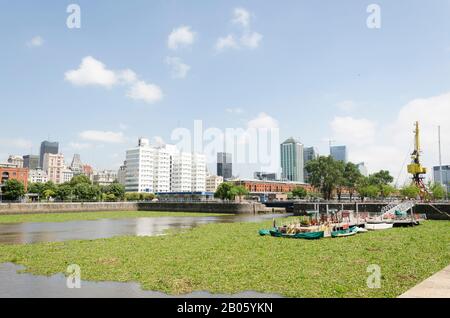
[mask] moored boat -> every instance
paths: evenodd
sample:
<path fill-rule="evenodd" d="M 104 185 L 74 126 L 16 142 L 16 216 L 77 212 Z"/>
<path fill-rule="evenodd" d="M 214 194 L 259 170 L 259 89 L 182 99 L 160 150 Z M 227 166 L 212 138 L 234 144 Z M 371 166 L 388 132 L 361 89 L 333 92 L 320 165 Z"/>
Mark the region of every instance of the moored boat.
<path fill-rule="evenodd" d="M 381 230 L 390 229 L 393 227 L 393 223 L 367 223 L 365 226 L 366 229 L 369 230 Z"/>
<path fill-rule="evenodd" d="M 314 232 L 305 232 L 293 234 L 289 234 L 283 233 L 277 229 L 273 229 L 271 230 L 270 231 L 270 235 L 274 237 L 290 238 L 297 239 L 306 239 L 310 240 L 319 239 L 324 237 L 324 231 Z"/>
<path fill-rule="evenodd" d="M 343 230 L 333 231 L 331 232 L 331 236 L 332 238 L 345 237 L 356 235 L 358 233 L 358 229 L 357 227 L 353 227 L 348 229 Z"/>

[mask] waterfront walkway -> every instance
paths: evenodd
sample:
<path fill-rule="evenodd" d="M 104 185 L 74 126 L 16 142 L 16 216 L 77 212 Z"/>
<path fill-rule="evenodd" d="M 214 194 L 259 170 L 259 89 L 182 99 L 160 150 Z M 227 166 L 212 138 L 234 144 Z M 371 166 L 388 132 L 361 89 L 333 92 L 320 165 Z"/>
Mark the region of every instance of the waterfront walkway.
<path fill-rule="evenodd" d="M 445 268 L 414 287 L 405 293 L 398 297 L 400 298 L 450 298 L 450 265 Z"/>

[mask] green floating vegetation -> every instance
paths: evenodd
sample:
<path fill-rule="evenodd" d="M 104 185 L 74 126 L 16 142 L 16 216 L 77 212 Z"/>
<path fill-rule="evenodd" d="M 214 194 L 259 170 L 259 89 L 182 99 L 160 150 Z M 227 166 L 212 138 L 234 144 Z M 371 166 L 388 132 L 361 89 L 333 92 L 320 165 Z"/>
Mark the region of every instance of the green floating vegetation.
<path fill-rule="evenodd" d="M 181 294 L 202 290 L 214 293 L 235 293 L 248 290 L 278 294 L 289 297 L 396 297 L 450 264 L 450 221 L 426 221 L 423 225 L 412 228 L 396 228 L 384 231 L 375 231 L 342 239 L 294 240 L 258 236 L 258 229 L 270 227 L 270 222 L 252 223 L 209 224 L 178 233 L 155 237 L 118 237 L 88 241 L 74 241 L 25 245 L 0 245 L 0 263 L 9 262 L 24 265 L 30 274 L 51 275 L 65 272 L 68 265 L 77 263 L 81 268 L 82 280 L 97 281 L 138 282 L 146 290 L 160 291 L 171 294 Z M 367 280 L 372 272 L 368 272 L 368 267 L 374 263 L 381 267 L 381 288 L 367 288 Z"/>
<path fill-rule="evenodd" d="M 106 212 L 85 212 L 63 213 L 50 213 L 30 214 L 0 215 L 0 223 L 22 223 L 26 222 L 30 223 L 41 222 L 62 222 L 82 220 L 114 219 L 148 217 L 177 217 L 220 216 L 224 216 L 228 214 L 208 213 L 175 212 L 136 211 L 110 211 Z"/>

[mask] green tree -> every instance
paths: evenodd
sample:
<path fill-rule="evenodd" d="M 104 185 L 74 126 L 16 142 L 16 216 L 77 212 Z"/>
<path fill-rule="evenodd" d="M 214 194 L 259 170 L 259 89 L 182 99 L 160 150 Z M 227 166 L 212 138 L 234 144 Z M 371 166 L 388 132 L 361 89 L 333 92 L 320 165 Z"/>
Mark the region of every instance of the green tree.
<path fill-rule="evenodd" d="M 115 198 L 115 200 L 119 200 L 120 201 L 124 200 L 125 196 L 125 187 L 122 185 L 118 183 L 112 183 L 103 189 L 105 194 L 112 194 Z"/>
<path fill-rule="evenodd" d="M 379 186 L 380 185 L 386 185 L 391 183 L 395 180 L 394 179 L 390 174 L 389 171 L 385 170 L 380 170 L 379 172 L 372 174 L 369 177 L 369 182 L 371 185 L 375 185 Z"/>
<path fill-rule="evenodd" d="M 50 181 L 49 181 L 45 183 L 44 184 L 42 190 L 41 196 L 42 195 L 43 197 L 44 192 L 47 190 L 49 190 L 53 192 L 53 193 L 56 192 L 57 187 L 54 182 Z"/>
<path fill-rule="evenodd" d="M 434 183 L 429 185 L 429 189 L 431 193 L 431 196 L 433 200 L 441 200 L 445 198 L 446 193 L 446 189 L 439 183 Z"/>
<path fill-rule="evenodd" d="M 77 184 L 73 187 L 73 193 L 77 199 L 77 200 L 82 201 L 95 201 L 100 199 L 101 193 L 100 189 L 98 186 L 82 182 Z"/>
<path fill-rule="evenodd" d="M 353 164 L 355 163 L 348 162 L 346 165 L 344 170 L 343 177 L 345 181 L 345 185 L 349 193 L 350 199 L 351 201 L 353 198 L 353 196 L 356 190 L 357 184 L 360 179 L 362 175 L 357 165 Z"/>
<path fill-rule="evenodd" d="M 43 191 L 42 198 L 44 198 L 44 200 L 49 200 L 51 198 L 55 197 L 56 193 L 56 192 L 50 189 L 47 189 Z"/>
<path fill-rule="evenodd" d="M 75 187 L 76 185 L 81 184 L 86 184 L 91 185 L 92 183 L 90 179 L 85 175 L 77 175 L 72 178 L 70 182 L 71 186 Z"/>
<path fill-rule="evenodd" d="M 218 198 L 222 200 L 233 200 L 236 194 L 233 194 L 233 184 L 227 182 L 223 182 L 225 183 L 220 184 L 217 189 L 214 195 L 215 198 Z"/>
<path fill-rule="evenodd" d="M 10 179 L 5 182 L 2 190 L 4 199 L 13 201 L 17 200 L 21 198 L 25 195 L 25 189 L 24 185 L 21 181 L 14 179 Z"/>
<path fill-rule="evenodd" d="M 294 189 L 293 189 L 291 193 L 292 193 L 292 197 L 295 198 L 304 199 L 307 195 L 308 194 L 306 189 L 302 187 L 298 187 Z"/>
<path fill-rule="evenodd" d="M 233 186 L 231 190 L 231 193 L 232 199 L 235 199 L 236 195 L 239 199 L 240 202 L 242 198 L 242 197 L 248 195 L 249 191 L 243 186 Z"/>
<path fill-rule="evenodd" d="M 342 161 L 337 161 L 336 164 L 336 169 L 338 170 L 336 176 L 336 192 L 338 199 L 338 201 L 341 201 L 342 194 L 345 188 L 347 183 L 344 175 L 345 171 L 345 163 Z"/>
<path fill-rule="evenodd" d="M 413 184 L 405 186 L 400 190 L 400 194 L 405 198 L 416 199 L 420 193 L 420 190 L 417 185 Z"/>
<path fill-rule="evenodd" d="M 55 192 L 55 198 L 62 201 L 66 201 L 70 199 L 72 195 L 73 191 L 72 187 L 69 183 L 65 183 L 58 186 Z"/>
<path fill-rule="evenodd" d="M 317 189 L 319 189 L 325 199 L 328 200 L 332 199 L 333 192 L 340 181 L 341 173 L 341 166 L 338 161 L 334 160 L 331 156 L 325 157 L 326 156 L 321 156 L 316 159 L 309 161 L 306 165 L 306 170 L 309 174 L 309 180 L 311 184 Z"/>
<path fill-rule="evenodd" d="M 389 184 L 383 184 L 379 186 L 380 191 L 380 195 L 382 198 L 386 198 L 390 196 L 394 193 L 396 192 L 396 188 L 392 186 Z"/>

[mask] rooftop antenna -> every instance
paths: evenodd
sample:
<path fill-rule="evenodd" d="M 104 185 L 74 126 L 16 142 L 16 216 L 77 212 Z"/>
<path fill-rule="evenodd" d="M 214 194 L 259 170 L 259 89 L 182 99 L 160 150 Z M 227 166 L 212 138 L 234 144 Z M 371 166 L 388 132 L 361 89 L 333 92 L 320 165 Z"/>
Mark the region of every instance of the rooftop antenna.
<path fill-rule="evenodd" d="M 335 141 L 337 140 L 330 139 L 328 140 L 329 146 L 330 156 L 331 154 L 331 150 L 333 143 L 337 142 Z"/>

